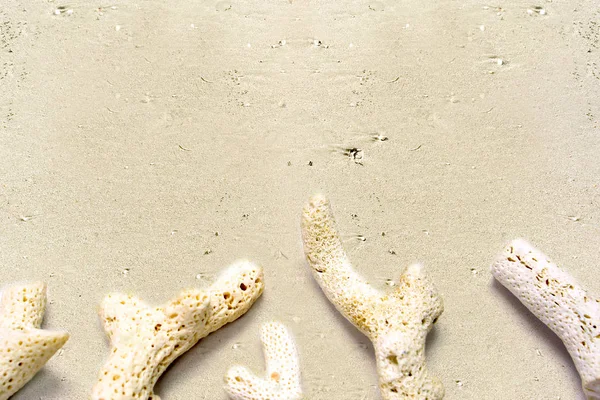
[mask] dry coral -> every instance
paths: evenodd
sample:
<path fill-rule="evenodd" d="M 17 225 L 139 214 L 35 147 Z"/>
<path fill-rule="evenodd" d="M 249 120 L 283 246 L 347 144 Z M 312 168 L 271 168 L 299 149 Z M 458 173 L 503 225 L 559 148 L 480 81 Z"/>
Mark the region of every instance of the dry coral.
<path fill-rule="evenodd" d="M 226 383 L 225 388 L 230 397 L 235 400 L 299 400 L 303 398 L 302 390 L 300 382 L 300 374 L 299 361 L 296 346 L 292 337 L 283 324 L 275 322 L 271 322 L 264 325 L 261 332 L 261 340 L 263 345 L 266 365 L 266 379 L 258 378 L 243 367 L 239 366 L 232 367 L 228 372 L 225 379 Z"/>
<path fill-rule="evenodd" d="M 568 274 L 551 261 L 542 253 L 522 239 L 517 239 L 509 244 L 490 268 L 494 277 L 509 290 L 540 320 L 559 336 L 570 354 L 581 377 L 584 391 L 588 399 L 600 399 L 600 300 L 588 293 Z"/>
<path fill-rule="evenodd" d="M 15 285 L 5 289 L 0 300 L 0 400 L 6 400 L 24 386 L 65 343 L 69 337 L 68 333 L 44 330 L 40 329 L 46 305 L 46 287 L 44 283 L 39 282 L 34 284 Z"/>
<path fill-rule="evenodd" d="M 374 346 L 379 377 L 379 387 L 384 400 L 415 399 L 426 399 L 431 400 L 443 398 L 444 388 L 439 381 L 428 374 L 425 362 L 425 343 L 427 334 L 443 311 L 442 299 L 420 265 L 410 265 L 401 276 L 397 287 L 389 292 L 383 293 L 369 285 L 353 268 L 342 245 L 328 201 L 322 196 L 318 195 L 311 198 L 303 213 L 302 226 L 305 253 L 315 278 L 328 298 L 344 316 L 371 340 Z"/>
<path fill-rule="evenodd" d="M 154 385 L 162 374 L 174 360 L 193 346 L 200 340 L 224 325 L 237 319 L 249 309 L 263 292 L 263 273 L 261 268 L 249 262 L 238 262 L 227 269 L 215 283 L 205 290 L 186 290 L 163 306 L 152 308 L 133 296 L 118 294 L 108 295 L 102 304 L 100 314 L 112 347 L 108 360 L 100 372 L 98 380 L 92 391 L 92 400 L 123 400 L 127 399 L 160 400 L 153 392 Z"/>

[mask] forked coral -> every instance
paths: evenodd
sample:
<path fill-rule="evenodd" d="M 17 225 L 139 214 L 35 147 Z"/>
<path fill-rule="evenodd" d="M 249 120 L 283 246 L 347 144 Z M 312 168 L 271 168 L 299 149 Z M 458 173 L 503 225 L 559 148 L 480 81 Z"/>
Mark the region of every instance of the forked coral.
<path fill-rule="evenodd" d="M 46 305 L 46 286 L 43 282 L 12 286 L 5 289 L 0 300 L 0 400 L 6 400 L 24 386 L 65 343 L 69 337 L 68 333 L 60 331 L 52 331 L 40 329 Z"/>
<path fill-rule="evenodd" d="M 205 290 L 186 290 L 163 306 L 151 308 L 135 297 L 122 294 L 113 294 L 107 296 L 101 306 L 100 313 L 106 333 L 110 339 L 112 348 L 108 360 L 99 373 L 99 378 L 92 391 L 92 400 L 160 400 L 153 392 L 154 385 L 162 374 L 174 360 L 197 343 L 201 339 L 224 325 L 237 319 L 247 311 L 262 293 L 264 284 L 262 268 L 246 261 L 236 263 L 228 268 L 217 281 Z"/>
<path fill-rule="evenodd" d="M 275 322 L 265 324 L 262 328 L 261 339 L 264 350 L 266 369 L 266 379 L 258 378 L 245 368 L 240 366 L 232 367 L 228 372 L 225 379 L 226 384 L 225 388 L 230 397 L 235 400 L 299 400 L 303 398 L 300 377 L 299 361 L 296 346 L 292 337 L 283 324 Z"/>
<path fill-rule="evenodd" d="M 587 292 L 567 273 L 562 270 L 542 253 L 522 239 L 517 239 L 509 244 L 490 268 L 494 277 L 509 290 L 539 319 L 560 337 L 572 358 L 582 380 L 583 389 L 588 399 L 600 399 L 600 300 Z"/>
<path fill-rule="evenodd" d="M 428 374 L 425 362 L 425 343 L 427 334 L 443 311 L 442 299 L 420 265 L 410 265 L 401 276 L 397 287 L 390 292 L 382 293 L 371 286 L 354 270 L 343 248 L 328 201 L 321 194 L 311 198 L 303 213 L 302 226 L 305 253 L 315 278 L 328 298 L 344 316 L 371 340 L 374 346 L 379 378 L 379 387 L 384 400 L 415 399 L 441 399 L 445 393 L 441 382 Z"/>

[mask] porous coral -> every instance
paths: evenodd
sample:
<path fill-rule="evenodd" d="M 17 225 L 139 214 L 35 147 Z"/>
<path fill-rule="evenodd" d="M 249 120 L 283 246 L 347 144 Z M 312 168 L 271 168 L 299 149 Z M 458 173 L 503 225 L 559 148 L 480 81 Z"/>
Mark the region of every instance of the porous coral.
<path fill-rule="evenodd" d="M 262 293 L 264 285 L 262 268 L 248 262 L 238 262 L 227 269 L 217 281 L 205 290 L 187 290 L 163 306 L 151 308 L 135 297 L 122 294 L 112 294 L 107 296 L 101 306 L 100 315 L 112 347 L 108 360 L 99 373 L 99 378 L 92 391 L 92 400 L 160 400 L 152 391 L 158 379 L 174 360 L 193 346 L 201 339 L 224 325 L 237 319 L 249 309 Z"/>
<path fill-rule="evenodd" d="M 303 398 L 302 390 L 300 382 L 300 371 L 297 350 L 293 338 L 283 324 L 275 322 L 271 322 L 262 326 L 261 339 L 263 345 L 266 365 L 266 378 L 262 379 L 255 376 L 245 368 L 240 366 L 231 367 L 225 378 L 226 384 L 225 388 L 230 397 L 235 400 L 299 400 Z"/>
<path fill-rule="evenodd" d="M 319 194 L 311 198 L 303 213 L 302 226 L 305 253 L 316 280 L 328 298 L 343 315 L 371 340 L 374 346 L 379 378 L 379 387 L 384 400 L 417 399 L 435 400 L 443 398 L 444 390 L 439 380 L 430 376 L 425 365 L 425 343 L 427 334 L 443 311 L 443 304 L 440 295 L 420 265 L 410 265 L 400 277 L 398 284 L 391 292 L 383 293 L 369 285 L 353 268 L 342 245 L 328 200 Z"/>
<path fill-rule="evenodd" d="M 68 340 L 69 336 L 68 332 L 44 330 L 40 329 L 46 306 L 46 285 L 41 282 L 29 284 L 15 285 L 5 289 L 0 300 L 0 400 L 6 400 L 24 386 Z"/>
<path fill-rule="evenodd" d="M 510 243 L 492 265 L 491 271 L 494 277 L 520 300 L 532 313 L 552 330 L 561 339 L 572 358 L 582 380 L 583 389 L 588 399 L 600 399 L 600 300 L 590 294 L 579 285 L 572 276 L 561 269 L 546 256 L 524 240 L 518 239 Z"/>

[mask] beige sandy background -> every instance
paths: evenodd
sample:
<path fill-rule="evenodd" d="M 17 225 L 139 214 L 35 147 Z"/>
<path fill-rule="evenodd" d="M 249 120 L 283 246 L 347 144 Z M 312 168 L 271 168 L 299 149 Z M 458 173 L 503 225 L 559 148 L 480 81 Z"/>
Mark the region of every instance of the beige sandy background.
<path fill-rule="evenodd" d="M 207 337 L 172 366 L 155 389 L 164 400 L 226 399 L 221 383 L 228 367 L 237 362 L 260 372 L 264 368 L 258 332 L 263 321 L 279 319 L 293 331 L 300 350 L 304 387 L 309 399 L 380 399 L 371 344 L 335 311 L 313 281 L 303 256 L 299 225 L 301 208 L 313 192 L 329 195 L 348 251 L 357 269 L 381 288 L 411 262 L 423 262 L 445 298 L 445 311 L 428 340 L 429 369 L 444 382 L 448 399 L 582 399 L 578 375 L 560 341 L 490 277 L 488 266 L 511 238 L 525 237 L 598 294 L 600 228 L 600 9 L 593 0 L 513 1 L 322 1 L 282 0 L 90 2 L 31 0 L 2 0 L 0 14 L 0 284 L 36 279 L 48 282 L 50 302 L 44 326 L 71 331 L 71 340 L 14 399 L 85 399 L 109 350 L 96 313 L 101 298 L 109 291 L 126 291 L 159 305 L 182 288 L 206 284 L 235 259 L 248 258 L 264 266 L 267 286 L 263 296 L 243 318 Z M 342 153 L 349 148 L 361 148 L 357 161 Z"/>

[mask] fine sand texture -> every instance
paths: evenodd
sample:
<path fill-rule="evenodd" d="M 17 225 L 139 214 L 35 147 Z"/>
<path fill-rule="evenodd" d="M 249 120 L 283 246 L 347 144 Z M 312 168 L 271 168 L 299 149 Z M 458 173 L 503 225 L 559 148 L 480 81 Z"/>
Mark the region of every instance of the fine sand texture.
<path fill-rule="evenodd" d="M 410 263 L 421 262 L 443 296 L 445 309 L 427 341 L 427 366 L 443 382 L 448 400 L 515 399 L 536 400 L 583 399 L 579 377 L 565 348 L 555 335 L 491 277 L 489 266 L 510 240 L 523 236 L 593 292 L 600 294 L 600 101 L 600 8 L 594 0 L 511 0 L 502 2 L 431 0 L 292 0 L 120 1 L 2 0 L 0 6 L 0 284 L 42 280 L 48 284 L 48 305 L 44 328 L 69 331 L 68 343 L 13 399 L 74 400 L 87 398 L 110 349 L 96 312 L 105 294 L 116 291 L 135 295 L 152 305 L 162 304 L 185 288 L 205 287 L 236 259 L 248 259 L 264 267 L 266 290 L 245 316 L 208 336 L 173 364 L 154 389 L 165 400 L 226 400 L 222 379 L 231 365 L 242 364 L 261 376 L 265 367 L 259 337 L 261 325 L 273 319 L 284 323 L 297 341 L 305 395 L 312 400 L 380 400 L 372 344 L 335 310 L 314 281 L 303 255 L 300 227 L 301 209 L 314 192 L 328 195 L 352 263 L 375 287 L 386 288 Z"/>

